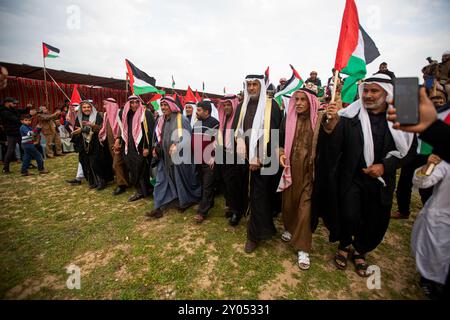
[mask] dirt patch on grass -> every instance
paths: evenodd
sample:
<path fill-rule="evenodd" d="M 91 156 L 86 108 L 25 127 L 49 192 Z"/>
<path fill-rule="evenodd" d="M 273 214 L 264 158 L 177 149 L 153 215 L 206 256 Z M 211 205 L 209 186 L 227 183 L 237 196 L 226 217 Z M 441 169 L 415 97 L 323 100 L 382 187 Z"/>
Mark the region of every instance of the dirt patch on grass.
<path fill-rule="evenodd" d="M 75 258 L 70 264 L 66 266 L 73 265 L 80 267 L 82 277 L 89 275 L 92 271 L 98 268 L 106 266 L 116 255 L 120 251 L 127 253 L 130 253 L 131 246 L 127 244 L 122 244 L 108 250 L 89 251 Z"/>
<path fill-rule="evenodd" d="M 205 290 L 211 288 L 213 282 L 216 277 L 214 276 L 213 271 L 216 265 L 219 260 L 219 256 L 208 256 L 206 263 L 200 274 L 198 278 L 197 284 L 199 288 Z"/>
<path fill-rule="evenodd" d="M 176 249 L 180 249 L 187 255 L 191 255 L 195 254 L 200 247 L 206 244 L 206 240 L 205 238 L 207 233 L 192 226 L 187 226 L 183 229 L 183 233 L 180 236 L 176 238 L 171 242 L 167 243 L 164 250 L 170 251 Z"/>
<path fill-rule="evenodd" d="M 140 222 L 138 222 L 134 229 L 134 232 L 141 236 L 141 237 L 146 238 L 150 237 L 152 235 L 157 234 L 163 231 L 168 226 L 166 222 L 161 219 L 156 220 L 156 219 L 144 219 Z"/>
<path fill-rule="evenodd" d="M 42 289 L 47 288 L 55 290 L 63 290 L 65 287 L 65 281 L 62 277 L 58 277 L 51 275 L 49 275 L 42 278 L 36 279 L 27 279 L 21 284 L 13 288 L 6 293 L 5 298 L 8 299 L 16 299 L 20 300 L 25 299 L 41 291 Z"/>
<path fill-rule="evenodd" d="M 258 298 L 262 300 L 271 300 L 279 298 L 284 296 L 288 292 L 289 288 L 297 286 L 300 282 L 294 275 L 300 272 L 298 267 L 289 260 L 285 260 L 282 264 L 284 271 L 277 275 L 275 279 L 264 285 L 260 289 L 260 293 Z"/>
<path fill-rule="evenodd" d="M 119 270 L 115 272 L 115 280 L 116 282 L 121 281 L 127 281 L 133 279 L 134 276 L 129 272 L 126 265 L 122 265 L 119 269 Z"/>

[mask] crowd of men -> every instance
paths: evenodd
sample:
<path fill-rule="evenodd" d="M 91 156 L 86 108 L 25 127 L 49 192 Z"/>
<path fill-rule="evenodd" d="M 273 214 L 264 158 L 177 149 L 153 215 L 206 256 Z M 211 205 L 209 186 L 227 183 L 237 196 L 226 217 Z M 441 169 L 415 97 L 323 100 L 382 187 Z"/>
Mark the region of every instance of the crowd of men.
<path fill-rule="evenodd" d="M 381 64 L 379 72 L 366 78 L 359 86 L 357 99 L 351 104 L 343 106 L 339 99 L 342 78 L 329 80 L 324 90 L 316 72 L 312 72 L 304 87 L 296 91 L 280 106 L 273 98 L 273 88 L 265 75 L 248 75 L 244 81 L 244 91 L 239 95 L 225 95 L 217 106 L 208 99 L 196 102 L 188 101 L 183 106 L 175 95 L 165 95 L 160 101 L 160 111 L 145 105 L 139 97 L 132 95 L 122 108 L 112 98 L 104 101 L 104 113 L 100 114 L 88 99 L 78 105 L 66 105 L 63 111 L 51 114 L 43 107 L 39 118 L 45 139 L 57 148 L 45 150 L 48 157 L 61 154 L 61 144 L 52 123 L 64 114 L 62 121 L 79 156 L 79 163 L 76 178 L 67 182 L 78 185 L 85 178 L 91 189 L 103 190 L 115 178 L 116 187 L 113 194 L 122 194 L 128 187 L 136 190 L 129 202 L 153 196 L 153 208 L 144 214 L 151 219 L 161 218 L 170 209 L 177 208 L 181 213 L 195 206 L 195 222 L 202 224 L 213 207 L 216 193 L 222 189 L 227 207 L 224 213 L 230 225 L 237 226 L 243 217 L 249 214 L 245 253 L 253 253 L 263 241 L 267 241 L 277 234 L 274 219 L 280 212 L 284 227 L 281 237 L 298 252 L 298 267 L 303 270 L 310 269 L 313 235 L 320 217 L 329 231 L 329 241 L 338 243 L 334 260 L 337 269 L 346 269 L 350 258 L 357 274 L 362 277 L 370 276 L 366 256 L 382 242 L 391 218 L 404 219 L 409 217 L 409 205 L 413 183 L 423 191 L 424 207 L 414 227 L 412 245 L 423 288 L 430 297 L 441 297 L 449 284 L 450 250 L 450 205 L 448 201 L 450 175 L 448 133 L 450 127 L 448 69 L 450 54 L 445 52 L 442 63 L 448 72 L 436 79 L 430 88 L 420 90 L 421 123 L 416 126 L 401 127 L 396 123 L 393 105 L 393 72 L 389 71 L 386 63 Z M 9 171 L 9 162 L 14 152 L 12 145 L 19 142 L 16 121 L 14 129 L 6 124 L 8 149 L 4 163 L 4 172 Z M 392 212 L 397 169 L 403 167 L 397 191 L 398 212 Z M 336 84 L 338 93 L 336 101 L 331 101 L 329 93 Z M 11 106 L 6 100 L 0 114 L 11 112 Z M 281 79 L 277 91 L 284 89 L 286 79 Z M 427 144 L 429 153 L 421 153 L 421 145 Z M 434 172 L 428 172 L 431 165 L 435 166 Z"/>

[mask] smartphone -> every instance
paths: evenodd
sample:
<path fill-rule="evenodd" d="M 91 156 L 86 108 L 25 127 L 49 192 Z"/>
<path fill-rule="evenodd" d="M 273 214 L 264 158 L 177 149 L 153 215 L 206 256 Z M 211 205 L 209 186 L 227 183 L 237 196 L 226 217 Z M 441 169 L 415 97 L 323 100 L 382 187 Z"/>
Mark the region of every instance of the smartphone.
<path fill-rule="evenodd" d="M 393 80 L 394 88 L 394 104 L 396 109 L 397 119 L 396 121 L 403 125 L 416 125 L 419 121 L 419 82 L 418 78 L 397 78 Z"/>

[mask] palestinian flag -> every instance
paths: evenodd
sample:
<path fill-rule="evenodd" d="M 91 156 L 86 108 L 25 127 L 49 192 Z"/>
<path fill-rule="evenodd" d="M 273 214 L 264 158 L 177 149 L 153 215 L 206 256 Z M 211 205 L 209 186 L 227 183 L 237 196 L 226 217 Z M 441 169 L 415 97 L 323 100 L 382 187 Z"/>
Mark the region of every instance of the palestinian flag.
<path fill-rule="evenodd" d="M 287 95 L 291 95 L 294 92 L 298 90 L 302 87 L 304 82 L 301 77 L 292 65 L 290 65 L 291 68 L 293 73 L 291 77 L 287 82 L 284 89 L 280 91 L 275 94 L 274 98 L 280 107 L 282 106 L 283 96 Z"/>
<path fill-rule="evenodd" d="M 420 139 L 418 139 L 418 148 L 417 150 L 418 154 L 423 155 L 427 155 L 427 156 L 432 154 L 433 148 L 433 147 Z"/>
<path fill-rule="evenodd" d="M 186 94 L 184 98 L 184 102 L 187 103 L 189 102 L 194 103 L 199 102 L 195 96 L 189 85 L 188 88 L 186 92 Z"/>
<path fill-rule="evenodd" d="M 133 94 L 137 95 L 141 95 L 147 93 L 156 93 L 163 94 L 164 91 L 158 90 L 155 86 L 156 80 L 152 77 L 148 76 L 148 74 L 139 69 L 128 60 L 125 60 L 128 73 L 130 81 L 130 86 Z"/>
<path fill-rule="evenodd" d="M 43 47 L 43 57 L 46 58 L 58 58 L 59 56 L 60 51 L 59 49 L 49 45 L 45 43 L 42 43 Z"/>
<path fill-rule="evenodd" d="M 202 88 L 203 90 L 201 91 L 205 92 L 205 84 L 206 83 L 202 82 Z"/>
<path fill-rule="evenodd" d="M 76 83 L 74 86 L 73 92 L 71 98 L 70 104 L 73 105 L 79 105 L 82 100 L 78 90 L 78 86 Z"/>
<path fill-rule="evenodd" d="M 162 112 L 160 108 L 160 101 L 163 96 L 162 94 L 156 94 L 149 100 L 148 104 L 151 104 L 154 110 L 158 112 L 159 115 L 162 115 Z"/>
<path fill-rule="evenodd" d="M 266 70 L 264 75 L 265 79 L 265 82 L 267 86 L 269 83 L 270 66 L 268 66 Z"/>
<path fill-rule="evenodd" d="M 359 23 L 357 8 L 354 0 L 346 0 L 346 4 L 342 22 L 340 36 L 336 56 L 335 65 L 335 69 L 348 76 L 345 80 L 341 93 L 343 102 L 348 103 L 353 102 L 357 92 L 357 81 L 362 80 L 366 75 L 367 70 L 365 66 L 375 60 L 380 54 L 374 42 L 364 30 Z"/>
<path fill-rule="evenodd" d="M 75 84 L 73 90 L 71 98 L 70 103 L 69 111 L 66 116 L 66 119 L 69 123 L 69 125 L 72 131 L 74 128 L 75 123 L 76 119 L 76 111 L 74 110 L 75 106 L 79 106 L 82 100 L 81 96 L 78 90 L 78 86 L 79 85 Z"/>
<path fill-rule="evenodd" d="M 433 147 L 420 139 L 418 139 L 418 147 L 417 152 L 422 155 L 428 155 L 432 154 L 433 150 Z M 450 109 L 446 109 L 446 110 L 439 112 L 439 110 L 437 115 L 438 119 L 449 125 L 450 125 Z"/>
<path fill-rule="evenodd" d="M 172 74 L 172 89 L 176 88 L 175 87 L 175 83 L 176 85 L 174 78 Z"/>
<path fill-rule="evenodd" d="M 438 119 L 442 120 L 442 121 L 448 125 L 450 125 L 450 109 L 447 109 L 439 112 L 438 110 Z"/>
<path fill-rule="evenodd" d="M 198 102 L 202 101 L 202 99 L 197 90 L 196 89 L 195 97 L 197 101 Z"/>

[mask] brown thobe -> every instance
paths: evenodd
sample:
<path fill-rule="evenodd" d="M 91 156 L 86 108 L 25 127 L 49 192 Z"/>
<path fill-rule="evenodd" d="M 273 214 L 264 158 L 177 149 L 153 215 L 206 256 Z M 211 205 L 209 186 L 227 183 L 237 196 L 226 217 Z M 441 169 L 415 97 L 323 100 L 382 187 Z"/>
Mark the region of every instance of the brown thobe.
<path fill-rule="evenodd" d="M 61 156 L 62 152 L 62 145 L 61 140 L 59 134 L 56 129 L 55 121 L 58 117 L 54 114 L 44 113 L 40 113 L 42 114 L 38 114 L 39 124 L 41 128 L 46 141 L 46 151 L 47 157 L 53 157 L 54 155 L 52 146 L 54 143 L 56 150 L 56 154 Z"/>
<path fill-rule="evenodd" d="M 118 186 L 129 186 L 128 179 L 128 173 L 126 169 L 122 153 L 116 154 L 113 150 L 115 139 L 109 121 L 106 125 L 107 131 L 107 137 L 109 149 L 113 162 L 112 166 L 116 177 L 116 182 Z"/>
<path fill-rule="evenodd" d="M 313 140 L 313 132 L 309 115 L 304 116 L 302 115 L 298 117 L 290 158 L 292 182 L 291 186 L 283 192 L 282 211 L 283 222 L 285 229 L 291 233 L 292 237 L 291 243 L 297 251 L 301 251 L 310 252 L 312 240 L 311 221 L 311 199 L 313 188 L 313 172 L 314 168 L 311 159 Z"/>

